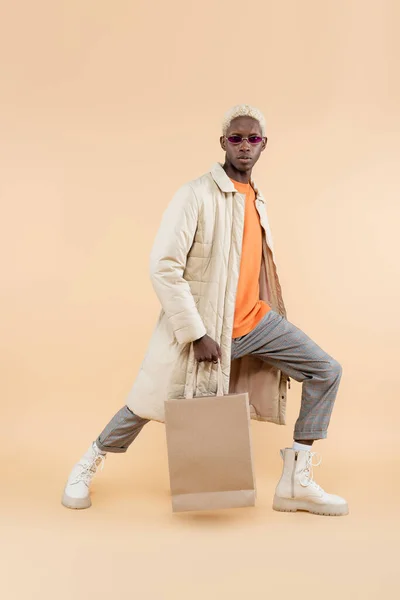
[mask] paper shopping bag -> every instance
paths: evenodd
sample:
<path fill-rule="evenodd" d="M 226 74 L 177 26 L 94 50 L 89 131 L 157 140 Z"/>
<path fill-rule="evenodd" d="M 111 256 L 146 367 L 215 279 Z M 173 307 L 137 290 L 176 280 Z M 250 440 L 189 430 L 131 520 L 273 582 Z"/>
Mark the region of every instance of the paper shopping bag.
<path fill-rule="evenodd" d="M 193 397 L 199 364 L 196 359 L 186 398 L 169 399 L 165 401 L 165 424 L 172 505 L 173 512 L 244 507 L 255 506 L 256 490 L 253 466 L 248 392 L 223 395 L 223 377 L 220 363 L 218 360 L 218 387 L 216 395 Z"/>

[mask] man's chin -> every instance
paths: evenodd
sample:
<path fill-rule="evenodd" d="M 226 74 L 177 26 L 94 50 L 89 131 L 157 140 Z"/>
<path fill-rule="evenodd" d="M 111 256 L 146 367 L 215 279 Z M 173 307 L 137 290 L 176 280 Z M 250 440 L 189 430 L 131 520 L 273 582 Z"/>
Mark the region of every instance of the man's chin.
<path fill-rule="evenodd" d="M 236 161 L 235 161 L 234 165 L 237 170 L 241 172 L 245 172 L 251 169 L 253 165 L 253 161 L 249 160 L 243 161 L 238 160 Z"/>

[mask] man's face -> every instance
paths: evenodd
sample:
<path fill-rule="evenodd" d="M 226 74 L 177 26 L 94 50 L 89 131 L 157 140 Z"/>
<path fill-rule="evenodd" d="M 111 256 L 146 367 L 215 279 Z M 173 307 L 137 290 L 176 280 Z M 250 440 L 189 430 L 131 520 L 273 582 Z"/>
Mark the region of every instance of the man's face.
<path fill-rule="evenodd" d="M 265 148 L 266 144 L 265 137 L 262 142 L 257 144 L 252 144 L 245 140 L 238 144 L 232 144 L 226 138 L 235 134 L 247 137 L 254 135 L 258 136 L 262 136 L 260 124 L 257 120 L 247 116 L 245 117 L 238 117 L 232 120 L 225 137 L 221 135 L 220 140 L 221 147 L 226 151 L 226 159 L 239 171 L 250 171 L 258 160 L 261 153 Z"/>

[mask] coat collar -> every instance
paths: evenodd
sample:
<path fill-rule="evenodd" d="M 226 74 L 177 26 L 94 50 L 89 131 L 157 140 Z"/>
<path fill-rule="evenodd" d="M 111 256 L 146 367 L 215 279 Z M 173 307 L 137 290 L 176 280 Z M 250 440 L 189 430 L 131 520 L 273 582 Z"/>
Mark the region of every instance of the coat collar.
<path fill-rule="evenodd" d="M 222 163 L 217 162 L 212 165 L 210 172 L 213 178 L 216 183 L 222 192 L 229 193 L 234 193 L 237 191 L 234 185 L 228 176 L 223 168 Z M 251 177 L 250 182 L 254 190 L 255 190 L 256 198 L 260 200 L 265 203 L 265 199 L 252 178 Z"/>

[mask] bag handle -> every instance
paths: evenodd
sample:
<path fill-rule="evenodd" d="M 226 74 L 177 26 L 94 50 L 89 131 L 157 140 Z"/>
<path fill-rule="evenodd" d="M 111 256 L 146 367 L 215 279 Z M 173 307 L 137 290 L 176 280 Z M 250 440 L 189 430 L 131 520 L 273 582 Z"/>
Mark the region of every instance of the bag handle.
<path fill-rule="evenodd" d="M 199 365 L 199 361 L 194 358 L 194 364 L 187 386 L 187 390 L 185 396 L 185 398 L 189 399 L 193 398 L 197 383 L 197 377 Z M 220 360 L 218 360 L 217 365 L 217 391 L 216 396 L 223 396 L 223 375 Z"/>

